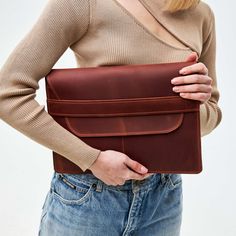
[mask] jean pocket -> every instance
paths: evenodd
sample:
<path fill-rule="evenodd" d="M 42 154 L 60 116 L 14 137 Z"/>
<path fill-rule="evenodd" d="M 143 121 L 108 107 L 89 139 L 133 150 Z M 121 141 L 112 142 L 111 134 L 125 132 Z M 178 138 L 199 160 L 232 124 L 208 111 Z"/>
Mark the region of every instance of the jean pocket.
<path fill-rule="evenodd" d="M 47 213 L 47 210 L 44 206 L 42 209 L 40 220 L 40 224 L 42 224 L 43 220 L 45 217 Z"/>
<path fill-rule="evenodd" d="M 76 204 L 78 205 L 83 203 L 88 200 L 91 196 L 93 190 L 94 184 L 95 183 L 91 183 L 81 180 L 78 179 L 80 178 L 75 178 L 69 176 L 71 175 L 57 173 L 55 176 L 55 180 L 53 181 L 52 188 L 52 192 L 54 197 L 56 198 L 61 202 L 65 204 Z"/>
<path fill-rule="evenodd" d="M 168 183 L 168 189 L 170 189 L 171 190 L 181 186 L 182 184 L 182 178 L 181 174 L 169 174 L 167 175 Z"/>
<path fill-rule="evenodd" d="M 43 221 L 46 216 L 46 215 L 48 211 L 48 207 L 50 203 L 51 199 L 50 196 L 51 198 L 51 187 L 47 194 L 45 198 L 44 202 L 41 208 L 41 212 L 40 223 L 41 225 Z"/>

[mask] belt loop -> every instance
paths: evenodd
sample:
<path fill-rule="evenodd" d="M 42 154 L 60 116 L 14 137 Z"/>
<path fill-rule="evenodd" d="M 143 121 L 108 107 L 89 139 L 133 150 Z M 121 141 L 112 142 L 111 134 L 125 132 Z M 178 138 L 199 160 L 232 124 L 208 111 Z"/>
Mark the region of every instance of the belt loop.
<path fill-rule="evenodd" d="M 99 181 L 95 184 L 97 185 L 96 188 L 97 193 L 98 192 L 102 192 L 102 185 L 103 185 L 102 181 L 98 180 Z"/>
<path fill-rule="evenodd" d="M 161 181 L 163 185 L 166 181 L 167 175 L 166 173 L 165 173 L 161 173 Z"/>

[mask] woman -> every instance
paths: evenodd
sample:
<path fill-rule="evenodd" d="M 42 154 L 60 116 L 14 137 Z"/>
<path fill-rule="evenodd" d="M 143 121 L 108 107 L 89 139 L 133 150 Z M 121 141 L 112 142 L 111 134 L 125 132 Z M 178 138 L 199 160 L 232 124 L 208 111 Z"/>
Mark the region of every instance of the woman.
<path fill-rule="evenodd" d="M 84 171 L 88 168 L 94 174 L 63 174 L 54 172 L 51 182 L 51 187 L 46 197 L 43 207 L 40 224 L 39 235 L 43 236 L 106 235 L 118 236 L 133 235 L 159 235 L 172 236 L 179 235 L 182 216 L 182 178 L 180 174 L 150 174 L 146 168 L 123 153 L 112 150 L 102 151 L 88 145 L 58 124 L 34 98 L 39 80 L 46 75 L 68 47 L 73 50 L 77 62 L 80 67 L 127 64 L 142 64 L 181 61 L 197 61 L 194 65 L 183 68 L 180 76 L 173 79 L 174 91 L 184 98 L 197 100 L 201 101 L 200 111 L 201 119 L 201 136 L 209 134 L 221 122 L 221 111 L 218 105 L 219 93 L 217 88 L 215 66 L 215 24 L 214 15 L 210 7 L 205 3 L 195 0 L 132 0 L 49 0 L 38 20 L 9 56 L 2 68 L 0 74 L 0 118 L 13 127 L 37 142 L 64 156 L 77 165 Z"/>

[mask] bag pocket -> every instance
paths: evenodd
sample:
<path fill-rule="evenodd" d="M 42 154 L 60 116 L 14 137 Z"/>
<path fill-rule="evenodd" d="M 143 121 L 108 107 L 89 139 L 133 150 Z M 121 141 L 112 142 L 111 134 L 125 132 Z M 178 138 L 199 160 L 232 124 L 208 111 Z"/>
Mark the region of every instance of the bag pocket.
<path fill-rule="evenodd" d="M 55 176 L 55 180 L 53 182 L 52 186 L 52 190 L 53 196 L 61 202 L 65 204 L 76 204 L 78 205 L 83 203 L 90 199 L 93 190 L 94 184 L 95 183 L 90 183 L 85 181 L 78 178 L 74 178 L 66 174 L 57 173 Z"/>

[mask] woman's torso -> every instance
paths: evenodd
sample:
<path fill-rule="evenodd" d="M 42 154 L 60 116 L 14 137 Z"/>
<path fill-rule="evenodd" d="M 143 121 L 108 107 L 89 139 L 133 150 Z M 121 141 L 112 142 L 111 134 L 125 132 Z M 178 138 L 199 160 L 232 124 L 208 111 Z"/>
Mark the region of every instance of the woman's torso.
<path fill-rule="evenodd" d="M 173 47 L 183 48 L 184 49 L 188 48 L 185 44 L 172 35 L 167 29 L 162 26 L 158 20 L 154 18 L 151 14 L 139 0 L 128 1 L 126 0 L 113 0 L 115 1 L 128 11 L 146 28 L 153 34 L 162 39 L 162 40 L 167 42 L 168 44 L 173 45 Z"/>
<path fill-rule="evenodd" d="M 82 67 L 88 67 L 110 65 L 159 63 L 164 62 L 184 61 L 191 52 L 196 51 L 200 56 L 203 42 L 203 26 L 206 27 L 207 16 L 205 4 L 201 3 L 198 9 L 178 14 L 170 14 L 162 12 L 160 8 L 162 1 L 154 0 L 149 1 L 143 0 L 130 2 L 123 0 L 91 0 L 90 23 L 86 34 L 77 42 L 70 47 L 74 51 L 78 65 Z M 152 11 L 153 16 L 144 8 L 144 4 Z"/>

